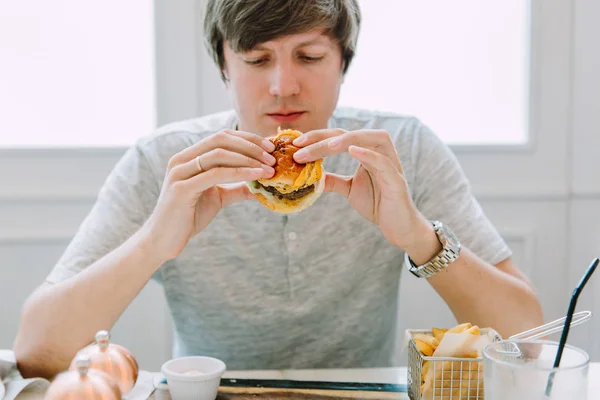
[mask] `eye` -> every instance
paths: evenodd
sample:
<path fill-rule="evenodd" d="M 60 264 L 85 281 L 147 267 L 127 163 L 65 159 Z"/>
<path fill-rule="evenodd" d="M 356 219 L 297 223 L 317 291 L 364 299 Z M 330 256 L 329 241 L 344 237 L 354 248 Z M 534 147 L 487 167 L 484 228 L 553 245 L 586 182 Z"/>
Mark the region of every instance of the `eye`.
<path fill-rule="evenodd" d="M 264 64 L 269 60 L 266 58 L 259 58 L 261 59 L 251 60 L 245 60 L 245 63 L 249 65 L 255 66 L 259 66 Z"/>
<path fill-rule="evenodd" d="M 320 61 L 325 57 L 323 56 L 317 57 L 305 56 L 301 56 L 300 58 L 304 61 L 308 63 L 315 63 Z"/>

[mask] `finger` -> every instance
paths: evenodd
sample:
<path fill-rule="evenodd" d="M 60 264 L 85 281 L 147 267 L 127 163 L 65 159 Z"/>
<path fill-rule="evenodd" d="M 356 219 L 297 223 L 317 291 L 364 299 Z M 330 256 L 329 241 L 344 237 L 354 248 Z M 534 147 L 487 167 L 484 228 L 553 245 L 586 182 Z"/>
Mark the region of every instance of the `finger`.
<path fill-rule="evenodd" d="M 350 155 L 359 161 L 365 168 L 379 179 L 382 181 L 380 183 L 390 187 L 395 187 L 401 182 L 402 178 L 400 173 L 390 158 L 373 150 L 352 145 L 349 148 Z"/>
<path fill-rule="evenodd" d="M 324 192 L 332 192 L 340 194 L 346 198 L 349 197 L 352 179 L 352 177 L 343 176 L 332 174 L 327 173 L 325 177 L 325 181 Z"/>
<path fill-rule="evenodd" d="M 242 154 L 220 148 L 218 148 L 203 154 L 188 162 L 175 167 L 169 173 L 169 179 L 173 182 L 179 180 L 183 180 L 188 179 L 195 175 L 205 172 L 214 168 L 223 167 L 239 167 L 262 168 L 270 174 L 274 174 L 274 170 L 271 166 L 264 164 L 257 160 Z"/>
<path fill-rule="evenodd" d="M 272 155 L 267 152 L 265 148 L 260 146 L 254 142 L 241 137 L 239 132 L 232 133 L 221 132 L 210 136 L 176 154 L 171 160 L 169 164 L 170 168 L 180 165 L 195 159 L 198 156 L 218 148 L 221 148 L 239 153 L 251 157 L 268 165 L 274 165 L 276 160 Z"/>
<path fill-rule="evenodd" d="M 307 132 L 303 134 L 292 142 L 293 145 L 300 147 L 306 146 L 326 139 L 338 136 L 344 134 L 346 130 L 339 128 L 334 129 L 327 129 L 315 130 Z"/>
<path fill-rule="evenodd" d="M 222 200 L 222 208 L 226 207 L 237 202 L 254 199 L 255 197 L 244 182 L 236 184 L 225 186 L 216 186 L 220 193 L 220 197 Z"/>
<path fill-rule="evenodd" d="M 200 174 L 196 175 L 189 179 L 177 182 L 173 185 L 180 190 L 187 192 L 193 192 L 196 196 L 213 186 L 231 183 L 236 183 L 255 180 L 261 178 L 268 177 L 266 171 L 260 168 L 237 167 L 233 168 L 219 167 Z"/>
<path fill-rule="evenodd" d="M 302 149 L 295 153 L 295 161 L 304 163 L 309 162 L 325 157 L 347 152 L 350 145 L 368 148 L 372 148 L 390 157 L 397 156 L 395 149 L 391 141 L 388 133 L 384 130 L 359 130 L 357 131 L 352 131 L 333 137 L 328 138 L 316 143 L 311 144 L 306 146 Z"/>
<path fill-rule="evenodd" d="M 261 136 L 249 132 L 232 130 L 226 130 L 225 132 L 231 135 L 237 136 L 241 138 L 245 139 L 255 144 L 270 153 L 275 150 L 275 146 L 270 140 L 266 139 Z"/>

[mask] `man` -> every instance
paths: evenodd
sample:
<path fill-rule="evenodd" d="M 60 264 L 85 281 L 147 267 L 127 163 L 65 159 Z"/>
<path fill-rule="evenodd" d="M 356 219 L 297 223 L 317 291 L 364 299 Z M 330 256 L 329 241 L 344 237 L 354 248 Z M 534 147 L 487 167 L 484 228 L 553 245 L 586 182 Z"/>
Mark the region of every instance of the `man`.
<path fill-rule="evenodd" d="M 24 376 L 52 376 L 66 367 L 78 349 L 89 343 L 99 329 L 110 329 L 151 277 L 163 284 L 176 329 L 174 356 L 200 354 L 219 357 L 232 369 L 370 367 L 390 365 L 395 333 L 396 302 L 402 265 L 431 283 L 459 320 L 493 327 L 506 336 L 542 323 L 540 306 L 533 289 L 511 260 L 509 249 L 480 209 L 455 158 L 430 130 L 414 118 L 362 110 L 335 108 L 340 88 L 355 51 L 361 15 L 355 0 L 208 0 L 204 27 L 208 45 L 231 94 L 235 110 L 169 125 L 132 146 L 108 177 L 96 203 L 45 283 L 27 300 L 14 347 Z M 243 182 L 273 175 L 273 145 L 263 138 L 275 134 L 278 127 L 296 129 L 306 133 L 294 143 L 303 149 L 293 156 L 300 164 L 324 157 L 327 193 L 306 211 L 288 216 L 274 213 L 258 203 Z"/>

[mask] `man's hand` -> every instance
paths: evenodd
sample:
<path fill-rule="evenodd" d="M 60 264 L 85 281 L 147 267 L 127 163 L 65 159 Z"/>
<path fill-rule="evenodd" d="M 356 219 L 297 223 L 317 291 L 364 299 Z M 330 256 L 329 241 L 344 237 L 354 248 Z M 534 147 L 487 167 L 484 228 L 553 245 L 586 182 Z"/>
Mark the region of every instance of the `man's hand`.
<path fill-rule="evenodd" d="M 275 158 L 270 154 L 274 149 L 274 145 L 269 141 L 255 134 L 240 131 L 226 130 L 210 136 L 178 153 L 170 159 L 160 195 L 155 209 L 143 228 L 149 237 L 157 257 L 163 261 L 176 257 L 183 250 L 190 238 L 205 228 L 221 209 L 235 202 L 254 198 L 244 181 L 271 177 L 274 173 Z M 221 184 L 238 183 L 225 187 Z"/>
<path fill-rule="evenodd" d="M 340 129 L 327 129 L 308 132 L 295 140 L 294 145 L 304 148 L 295 153 L 294 157 L 297 162 L 304 163 L 343 152 L 347 152 L 361 163 L 353 177 L 343 177 L 328 173 L 326 177 L 325 191 L 336 192 L 346 197 L 352 206 L 366 219 L 378 225 L 385 237 L 392 243 L 406 250 L 413 245 L 416 237 L 431 227 L 429 223 L 416 208 L 412 200 L 397 153 L 388 133 L 383 130 L 370 130 L 348 131 Z"/>

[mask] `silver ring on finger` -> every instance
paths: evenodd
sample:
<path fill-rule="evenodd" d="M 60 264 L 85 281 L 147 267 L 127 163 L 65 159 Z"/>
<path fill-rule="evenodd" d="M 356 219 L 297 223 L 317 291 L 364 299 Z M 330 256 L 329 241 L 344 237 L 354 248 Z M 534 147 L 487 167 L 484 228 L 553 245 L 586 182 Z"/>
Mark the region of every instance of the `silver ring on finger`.
<path fill-rule="evenodd" d="M 198 173 L 202 173 L 204 171 L 200 163 L 200 156 L 197 156 L 195 159 L 195 163 L 198 170 Z"/>

